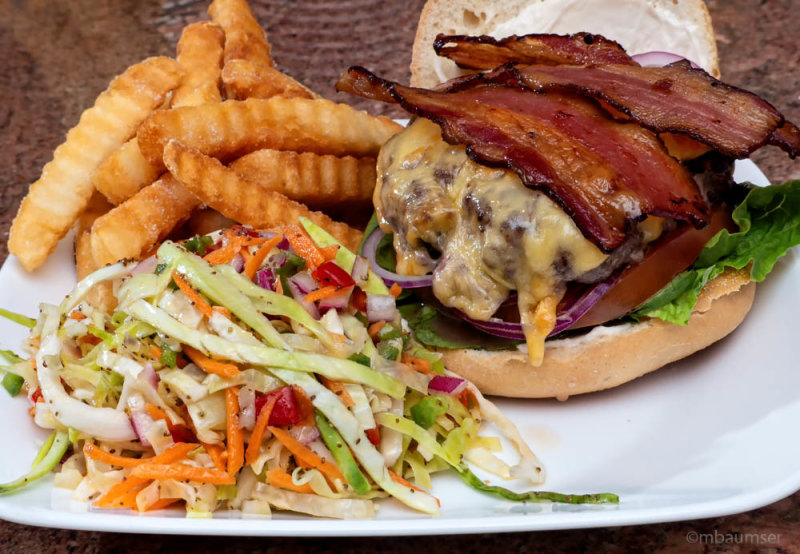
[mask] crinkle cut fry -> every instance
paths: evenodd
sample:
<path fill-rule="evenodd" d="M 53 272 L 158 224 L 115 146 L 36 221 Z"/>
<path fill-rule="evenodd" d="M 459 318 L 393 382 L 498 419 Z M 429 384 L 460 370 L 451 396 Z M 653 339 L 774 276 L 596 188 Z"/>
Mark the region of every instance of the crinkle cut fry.
<path fill-rule="evenodd" d="M 287 98 L 318 98 L 318 95 L 291 77 L 271 67 L 257 64 L 247 60 L 241 59 L 237 60 L 229 60 L 225 65 L 222 72 L 222 78 L 227 92 L 228 98 L 242 100 L 249 98 L 260 98 L 264 99 L 276 96 L 281 96 Z"/>
<path fill-rule="evenodd" d="M 9 250 L 18 257 L 23 266 L 30 272 L 40 266 L 86 207 L 93 189 L 91 174 L 104 159 L 134 135 L 138 126 L 155 108 L 163 103 L 168 93 L 178 86 L 181 74 L 177 61 L 164 57 L 146 59 L 131 67 L 112 81 L 107 89 L 99 95 L 92 107 L 83 112 L 77 125 L 70 130 L 65 141 L 55 151 L 52 160 L 44 167 L 40 178 L 32 184 L 27 195 L 23 200 L 10 231 Z"/>
<path fill-rule="evenodd" d="M 95 191 L 92 196 L 87 207 L 77 220 L 75 227 L 75 260 L 78 281 L 82 279 L 99 268 L 95 261 L 91 244 L 91 228 L 95 220 L 109 211 L 113 206 L 109 204 L 101 193 Z M 110 312 L 116 306 L 117 302 L 111 282 L 106 281 L 98 284 L 91 288 L 86 297 L 87 302 L 94 307 Z"/>
<path fill-rule="evenodd" d="M 234 171 L 224 166 L 216 159 L 206 156 L 195 150 L 188 148 L 173 140 L 167 146 L 164 153 L 164 161 L 171 174 L 203 202 L 233 220 L 259 228 L 269 228 L 297 221 L 298 217 L 306 217 L 329 232 L 347 247 L 353 249 L 358 247 L 362 233 L 343 223 L 334 221 L 322 213 L 309 210 L 306 206 L 293 201 L 278 193 L 264 189 L 239 177 Z"/>
<path fill-rule="evenodd" d="M 95 221 L 92 227 L 92 248 L 96 263 L 100 266 L 126 258 L 137 258 L 158 242 L 164 239 L 170 231 L 187 218 L 199 203 L 199 199 L 168 174 L 157 181 L 141 190 L 132 197 Z"/>
<path fill-rule="evenodd" d="M 208 8 L 208 13 L 212 20 L 225 31 L 225 51 L 224 55 L 225 63 L 234 59 L 243 59 L 269 67 L 273 66 L 271 55 L 271 49 L 265 31 L 259 24 L 246 1 L 247 0 L 214 0 Z"/>
<path fill-rule="evenodd" d="M 204 154 L 226 161 L 256 150 L 265 148 L 341 156 L 350 155 L 358 157 L 376 156 L 383 144 L 392 136 L 402 130 L 401 126 L 386 117 L 375 117 L 346 105 L 322 99 L 272 97 L 268 99 L 253 98 L 242 101 L 229 100 L 223 103 L 163 110 L 154 113 L 142 124 L 137 135 L 142 152 L 153 164 L 162 159 L 165 145 L 173 139 Z"/>
<path fill-rule="evenodd" d="M 220 90 L 223 50 L 225 36 L 222 30 L 218 25 L 208 22 L 199 22 L 186 26 L 183 30 L 177 46 L 177 60 L 184 71 L 185 75 L 181 85 L 175 90 L 170 107 L 190 106 L 221 102 L 222 98 Z"/>
<path fill-rule="evenodd" d="M 92 175 L 92 184 L 99 191 L 114 205 L 118 205 L 131 197 L 144 187 L 156 180 L 164 170 L 163 163 L 153 164 L 143 156 L 138 144 L 137 138 L 133 137 L 104 160 Z"/>
<path fill-rule="evenodd" d="M 229 167 L 246 180 L 256 183 L 266 189 L 281 193 L 293 200 L 306 204 L 315 209 L 323 209 L 327 207 L 344 204 L 364 204 L 371 201 L 376 181 L 376 162 L 374 158 L 335 157 L 336 156 L 263 149 L 248 154 L 231 163 Z"/>

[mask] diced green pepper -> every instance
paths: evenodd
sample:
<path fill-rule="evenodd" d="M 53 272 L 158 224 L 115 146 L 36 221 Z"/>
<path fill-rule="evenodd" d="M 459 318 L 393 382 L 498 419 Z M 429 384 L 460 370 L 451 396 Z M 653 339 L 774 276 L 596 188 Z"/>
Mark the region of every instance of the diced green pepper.
<path fill-rule="evenodd" d="M 430 428 L 435 423 L 436 419 L 447 412 L 447 407 L 443 401 L 439 398 L 434 396 L 429 396 L 424 398 L 419 402 L 410 408 L 410 414 L 415 423 L 426 430 Z"/>
<path fill-rule="evenodd" d="M 9 394 L 9 395 L 13 397 L 17 395 L 20 391 L 24 383 L 24 379 L 18 375 L 11 373 L 6 373 L 2 380 L 2 385 Z"/>

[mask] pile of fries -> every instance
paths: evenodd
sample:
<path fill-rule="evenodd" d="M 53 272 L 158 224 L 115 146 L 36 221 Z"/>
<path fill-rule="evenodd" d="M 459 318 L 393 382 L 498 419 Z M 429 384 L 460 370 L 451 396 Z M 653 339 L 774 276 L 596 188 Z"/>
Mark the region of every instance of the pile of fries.
<path fill-rule="evenodd" d="M 371 116 L 345 105 L 323 99 L 290 77 L 275 69 L 265 31 L 261 28 L 245 0 L 214 0 L 209 8 L 210 22 L 198 22 L 185 27 L 179 40 L 175 59 L 164 56 L 146 59 L 118 75 L 72 128 L 24 199 L 10 230 L 9 249 L 29 272 L 40 266 L 74 225 L 75 229 L 75 256 L 79 279 L 105 264 L 143 257 L 190 218 L 201 233 L 235 222 L 261 228 L 277 227 L 306 216 L 353 249 L 362 237 L 360 232 L 319 212 L 351 203 L 368 203 L 375 184 L 375 157 L 383 143 L 402 128 L 387 118 Z M 102 304 L 111 294 L 96 292 L 93 301 Z"/>

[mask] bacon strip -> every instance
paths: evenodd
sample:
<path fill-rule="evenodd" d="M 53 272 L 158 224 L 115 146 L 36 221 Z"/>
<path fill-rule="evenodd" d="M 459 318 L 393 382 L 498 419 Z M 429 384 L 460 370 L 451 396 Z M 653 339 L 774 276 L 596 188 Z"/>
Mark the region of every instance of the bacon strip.
<path fill-rule="evenodd" d="M 744 158 L 767 143 L 779 146 L 793 158 L 800 153 L 800 134 L 792 123 L 784 123 L 784 117 L 768 102 L 751 93 L 723 83 L 702 70 L 692 68 L 688 62 L 683 61 L 664 67 L 639 67 L 626 65 L 578 66 L 549 66 L 545 65 L 506 67 L 482 76 L 483 80 L 506 83 L 512 80 L 525 87 L 538 92 L 566 92 L 602 100 L 640 124 L 655 132 L 683 133 L 731 157 Z"/>
<path fill-rule="evenodd" d="M 507 167 L 514 170 L 526 186 L 541 190 L 561 205 L 587 237 L 605 251 L 611 251 L 625 240 L 628 223 L 649 214 L 689 221 L 700 227 L 707 222 L 707 207 L 689 173 L 669 155 L 655 135 L 636 124 L 616 121 L 593 102 L 558 94 L 533 94 L 518 87 L 486 86 L 450 93 L 411 88 L 380 79 L 363 68 L 351 68 L 336 85 L 338 89 L 382 100 L 393 99 L 409 112 L 433 120 L 441 126 L 443 139 L 452 144 L 465 144 L 470 157 L 485 165 Z"/>
<path fill-rule="evenodd" d="M 595 64 L 611 64 L 638 65 L 618 43 L 599 35 L 581 32 L 573 35 L 533 34 L 507 37 L 499 40 L 490 36 L 438 35 L 434 42 L 434 49 L 439 56 L 449 58 L 462 68 L 481 70 L 493 69 L 510 62 L 525 64 L 559 65 L 564 64 L 584 65 Z"/>

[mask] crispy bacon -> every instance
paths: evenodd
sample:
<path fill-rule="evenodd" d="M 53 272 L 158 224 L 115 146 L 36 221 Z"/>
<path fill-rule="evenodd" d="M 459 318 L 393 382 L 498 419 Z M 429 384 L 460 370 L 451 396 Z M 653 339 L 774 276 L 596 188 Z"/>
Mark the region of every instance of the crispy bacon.
<path fill-rule="evenodd" d="M 605 251 L 611 251 L 625 240 L 628 223 L 650 214 L 690 221 L 699 227 L 707 222 L 707 207 L 687 170 L 669 155 L 655 135 L 636 124 L 616 121 L 593 102 L 559 94 L 533 94 L 521 88 L 493 85 L 452 92 L 439 92 L 407 87 L 380 79 L 363 68 L 350 68 L 337 84 L 337 89 L 384 101 L 391 98 L 411 113 L 430 119 L 441 125 L 443 138 L 450 144 L 466 144 L 468 154 L 481 164 L 514 169 L 525 185 L 542 191 L 561 205 L 587 237 Z"/>
<path fill-rule="evenodd" d="M 749 92 L 725 84 L 700 69 L 693 69 L 688 62 L 682 61 L 663 67 L 641 67 L 625 65 L 565 66 L 505 66 L 480 77 L 483 81 L 507 83 L 513 81 L 536 92 L 559 92 L 576 94 L 605 102 L 643 126 L 655 132 L 683 133 L 731 157 L 742 159 L 766 144 L 778 145 L 793 158 L 800 153 L 800 132 L 790 123 L 768 102 Z"/>
<path fill-rule="evenodd" d="M 613 64 L 638 65 L 619 44 L 600 35 L 587 33 L 578 33 L 573 35 L 533 34 L 507 37 L 499 40 L 489 36 L 444 35 L 439 33 L 434 42 L 434 49 L 438 55 L 449 58 L 462 68 L 481 70 L 493 69 L 510 62 L 526 64 L 558 65 L 563 64 L 583 65 L 596 64 Z"/>

